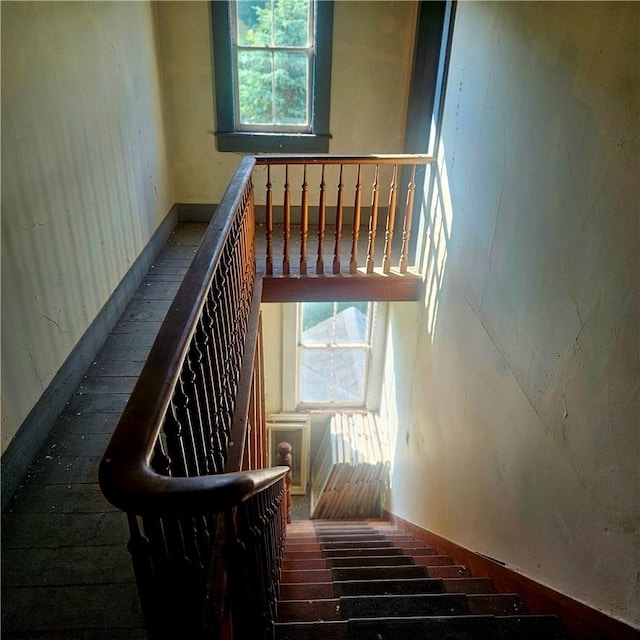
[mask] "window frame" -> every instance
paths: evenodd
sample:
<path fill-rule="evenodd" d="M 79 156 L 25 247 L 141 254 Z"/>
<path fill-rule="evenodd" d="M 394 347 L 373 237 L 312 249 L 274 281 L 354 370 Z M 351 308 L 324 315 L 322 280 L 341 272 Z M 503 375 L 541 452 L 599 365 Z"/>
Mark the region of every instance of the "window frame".
<path fill-rule="evenodd" d="M 388 303 L 384 302 L 369 301 L 373 306 L 371 335 L 365 385 L 364 403 L 312 403 L 300 401 L 300 377 L 301 351 L 299 341 L 302 313 L 300 303 L 283 303 L 283 329 L 282 406 L 284 411 L 300 411 L 316 413 L 332 413 L 343 410 L 358 410 L 377 411 L 380 407 L 386 347 L 387 331 Z M 284 363 L 295 363 L 295 367 L 286 367 Z"/>
<path fill-rule="evenodd" d="M 258 153 L 328 153 L 330 140 L 329 125 L 333 16 L 333 0 L 313 0 L 315 7 L 315 50 L 312 56 L 310 82 L 311 94 L 310 132 L 288 132 L 285 127 L 280 131 L 240 130 L 237 125 L 234 84 L 232 38 L 231 0 L 211 0 L 210 5 L 213 63 L 213 73 L 217 127 L 215 134 L 218 151 Z"/>

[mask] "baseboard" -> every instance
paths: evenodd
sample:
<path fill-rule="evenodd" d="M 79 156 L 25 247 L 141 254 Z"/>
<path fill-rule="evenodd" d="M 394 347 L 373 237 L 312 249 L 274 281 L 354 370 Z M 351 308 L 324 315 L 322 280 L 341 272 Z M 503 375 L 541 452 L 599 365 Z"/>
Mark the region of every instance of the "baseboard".
<path fill-rule="evenodd" d="M 450 556 L 456 564 L 467 565 L 474 576 L 486 576 L 492 579 L 496 591 L 504 593 L 518 593 L 522 598 L 530 614 L 542 614 L 557 615 L 562 621 L 571 640 L 640 640 L 640 631 L 618 620 L 520 574 L 496 561 L 469 550 L 447 539 L 397 516 L 389 511 L 385 511 L 385 518 L 405 530 L 415 538 L 434 548 L 441 554 Z"/>
<path fill-rule="evenodd" d="M 177 220 L 177 209 L 174 205 L 122 280 L 65 361 L 23 423 L 1 458 L 0 463 L 2 472 L 1 507 L 3 511 L 18 487 L 29 467 L 46 441 L 58 418 L 102 346 L 145 276 L 160 250 L 164 248 Z"/>
<path fill-rule="evenodd" d="M 179 222 L 199 222 L 206 223 L 210 222 L 214 215 L 218 204 L 200 204 L 178 203 L 175 205 L 177 213 L 177 218 Z"/>

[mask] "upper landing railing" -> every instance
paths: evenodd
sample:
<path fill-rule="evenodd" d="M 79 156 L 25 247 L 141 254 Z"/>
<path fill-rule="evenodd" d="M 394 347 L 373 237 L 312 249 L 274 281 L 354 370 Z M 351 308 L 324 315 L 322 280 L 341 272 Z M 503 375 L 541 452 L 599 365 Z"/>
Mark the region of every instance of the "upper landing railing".
<path fill-rule="evenodd" d="M 222 634 L 235 640 L 270 638 L 277 597 L 285 530 L 285 467 L 266 468 L 265 425 L 261 354 L 260 301 L 283 298 L 285 290 L 290 299 L 411 299 L 401 286 L 366 288 L 377 277 L 386 280 L 397 270 L 399 281 L 407 270 L 407 247 L 411 231 L 411 214 L 417 168 L 431 161 L 425 156 L 307 157 L 279 157 L 243 158 L 222 200 L 163 323 L 136 386 L 103 457 L 100 469 L 100 484 L 108 500 L 127 513 L 131 537 L 129 545 L 149 638 L 217 638 Z M 292 261 L 292 229 L 299 224 L 298 276 L 276 277 L 274 229 L 283 227 L 282 272 Z M 268 237 L 264 253 L 256 258 L 255 213 L 261 213 Z M 261 205 L 256 208 L 253 179 L 266 173 Z M 324 271 L 327 230 L 333 231 L 330 274 Z M 316 236 L 314 274 L 308 274 L 310 231 Z M 310 205 L 312 174 L 319 169 L 318 204 Z M 298 171 L 301 177 L 298 205 L 289 185 Z M 274 205 L 279 171 L 282 175 L 282 205 Z M 384 220 L 384 243 L 377 243 L 379 220 Z M 396 270 L 393 246 L 396 237 L 400 245 Z M 350 246 L 348 260 L 340 249 L 345 238 Z M 368 242 L 362 255 L 358 250 L 361 234 Z M 350 190 L 354 205 L 349 210 L 344 203 Z M 256 262 L 273 275 L 262 278 Z M 380 267 L 376 266 L 377 245 L 381 247 Z M 270 280 L 281 284 L 267 294 Z M 323 290 L 308 285 L 323 279 Z M 399 194 L 406 202 L 398 216 Z M 406 165 L 408 181 L 401 178 Z M 370 208 L 361 204 L 369 196 Z M 380 207 L 383 196 L 389 205 Z M 365 219 L 366 235 L 360 232 Z"/>
<path fill-rule="evenodd" d="M 265 256 L 258 255 L 258 269 L 268 275 L 366 273 L 406 273 L 409 265 L 409 253 L 417 170 L 433 161 L 430 155 L 341 155 L 291 156 L 273 155 L 257 156 L 253 177 L 256 193 L 257 210 L 265 229 Z"/>

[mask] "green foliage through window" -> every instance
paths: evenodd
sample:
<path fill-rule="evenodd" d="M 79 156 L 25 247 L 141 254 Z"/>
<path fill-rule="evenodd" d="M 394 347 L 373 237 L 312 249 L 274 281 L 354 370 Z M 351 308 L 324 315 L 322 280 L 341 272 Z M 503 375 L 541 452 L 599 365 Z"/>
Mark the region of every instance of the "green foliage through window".
<path fill-rule="evenodd" d="M 313 51 L 313 2 L 309 0 L 242 0 L 235 3 L 236 10 L 234 39 L 237 63 L 237 107 L 240 126 L 282 126 L 305 130 L 310 127 L 310 76 Z"/>

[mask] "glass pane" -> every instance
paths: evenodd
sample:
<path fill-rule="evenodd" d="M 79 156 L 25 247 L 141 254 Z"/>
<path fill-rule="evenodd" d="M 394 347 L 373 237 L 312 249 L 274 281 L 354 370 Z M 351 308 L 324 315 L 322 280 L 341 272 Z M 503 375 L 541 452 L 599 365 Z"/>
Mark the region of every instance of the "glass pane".
<path fill-rule="evenodd" d="M 236 42 L 243 46 L 267 46 L 272 44 L 272 5 L 270 0 L 239 0 L 235 3 L 236 9 L 236 21 L 237 27 Z"/>
<path fill-rule="evenodd" d="M 307 403 L 353 403 L 362 404 L 364 400 L 364 395 L 367 351 L 363 349 L 356 348 L 350 349 L 328 348 L 326 349 L 303 349 L 301 354 L 300 401 Z"/>
<path fill-rule="evenodd" d="M 307 107 L 308 103 L 308 53 L 275 52 L 275 124 L 288 125 L 306 125 L 308 121 Z"/>
<path fill-rule="evenodd" d="M 256 51 L 238 51 L 239 112 L 241 124 L 272 124 L 272 54 L 268 52 Z"/>
<path fill-rule="evenodd" d="M 275 0 L 274 7 L 274 45 L 280 47 L 307 47 L 309 39 L 309 28 L 310 0 Z"/>
<path fill-rule="evenodd" d="M 337 303 L 326 302 L 322 303 L 302 303 L 302 333 L 300 342 L 304 345 L 321 344 L 355 344 L 359 343 L 368 344 L 369 338 L 370 307 L 368 302 L 345 302 Z"/>
<path fill-rule="evenodd" d="M 334 302 L 317 302 L 315 303 L 302 303 L 302 327 L 301 344 L 328 344 L 332 342 L 333 332 L 333 324 Z"/>

